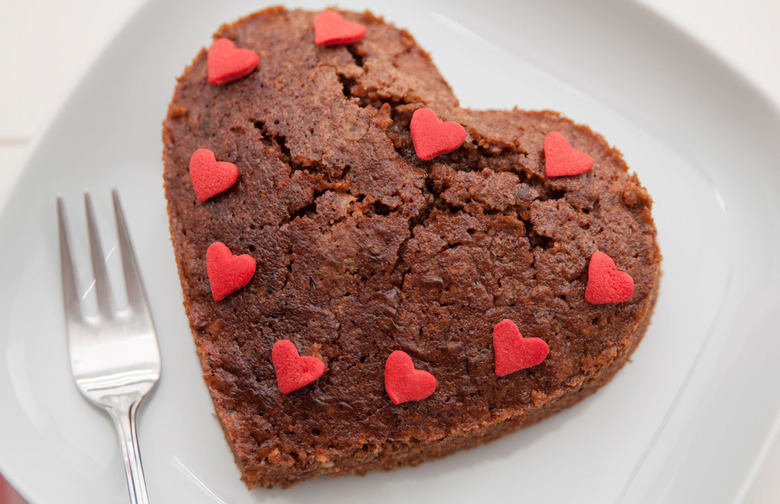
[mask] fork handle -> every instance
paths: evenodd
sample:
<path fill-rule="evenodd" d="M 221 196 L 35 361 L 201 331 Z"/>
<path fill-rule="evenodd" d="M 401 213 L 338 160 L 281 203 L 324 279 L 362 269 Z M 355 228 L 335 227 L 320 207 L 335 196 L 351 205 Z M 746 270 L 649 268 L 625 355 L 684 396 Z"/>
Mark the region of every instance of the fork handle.
<path fill-rule="evenodd" d="M 136 413 L 141 402 L 140 398 L 128 404 L 117 404 L 107 409 L 112 419 L 117 431 L 122 449 L 128 490 L 131 504 L 149 504 L 136 430 Z"/>

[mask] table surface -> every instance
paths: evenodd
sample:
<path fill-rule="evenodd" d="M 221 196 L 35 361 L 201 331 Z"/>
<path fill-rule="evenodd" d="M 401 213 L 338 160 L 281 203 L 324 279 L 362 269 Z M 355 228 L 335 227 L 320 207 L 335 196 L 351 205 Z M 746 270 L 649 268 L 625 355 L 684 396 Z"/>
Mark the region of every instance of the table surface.
<path fill-rule="evenodd" d="M 0 81 L 0 209 L 18 177 L 28 147 L 33 139 L 40 134 L 63 100 L 105 44 L 144 0 L 70 0 L 66 2 L 51 0 L 29 0 L 15 3 L 9 0 L 0 5 L 0 66 L 3 70 L 3 77 Z M 744 76 L 780 110 L 780 67 L 777 63 L 777 56 L 780 52 L 780 2 L 773 0 L 718 1 L 714 0 L 633 0 L 658 13 L 715 53 L 728 65 Z M 780 443 L 775 442 L 768 450 L 745 504 L 766 504 L 780 502 Z M 17 502 L 10 494 L 0 491 L 0 504 Z M 35 33 L 48 35 L 43 37 L 30 37 Z M 0 490 L 5 486 L 0 477 Z"/>

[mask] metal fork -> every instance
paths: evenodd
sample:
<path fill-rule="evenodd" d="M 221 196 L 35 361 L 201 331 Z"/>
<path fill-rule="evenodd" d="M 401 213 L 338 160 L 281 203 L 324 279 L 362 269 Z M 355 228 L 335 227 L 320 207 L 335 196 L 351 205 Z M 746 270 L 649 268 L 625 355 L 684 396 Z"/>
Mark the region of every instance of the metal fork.
<path fill-rule="evenodd" d="M 116 310 L 110 287 L 89 194 L 84 194 L 98 314 L 87 314 L 83 308 L 72 259 L 64 207 L 61 197 L 57 199 L 61 269 L 65 319 L 68 338 L 71 370 L 77 387 L 88 400 L 107 411 L 116 427 L 121 443 L 128 489 L 131 503 L 148 503 L 148 499 L 136 431 L 136 413 L 141 401 L 159 380 L 161 363 L 154 325 L 117 192 L 113 189 L 112 194 L 128 302 L 128 306 L 122 310 Z"/>

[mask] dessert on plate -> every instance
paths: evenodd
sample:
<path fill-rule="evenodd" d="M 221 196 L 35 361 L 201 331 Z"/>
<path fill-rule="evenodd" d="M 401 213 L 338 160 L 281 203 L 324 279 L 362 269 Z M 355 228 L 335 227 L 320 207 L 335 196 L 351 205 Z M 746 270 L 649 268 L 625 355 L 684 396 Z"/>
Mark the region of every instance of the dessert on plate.
<path fill-rule="evenodd" d="M 164 177 L 172 239 L 188 316 L 206 382 L 230 447 L 248 487 L 287 486 L 322 474 L 337 475 L 416 464 L 497 438 L 570 406 L 608 382 L 626 362 L 648 327 L 658 288 L 661 260 L 651 213 L 652 199 L 627 167 L 620 152 L 588 128 L 551 111 L 462 109 L 448 84 L 410 34 L 367 12 L 287 10 L 277 6 L 222 26 L 179 78 L 164 124 Z"/>

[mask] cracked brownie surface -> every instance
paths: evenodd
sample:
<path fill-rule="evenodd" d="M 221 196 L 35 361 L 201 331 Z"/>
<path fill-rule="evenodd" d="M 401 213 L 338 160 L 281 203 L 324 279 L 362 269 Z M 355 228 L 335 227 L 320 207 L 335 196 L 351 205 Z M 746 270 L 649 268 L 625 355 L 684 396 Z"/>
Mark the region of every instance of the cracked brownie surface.
<path fill-rule="evenodd" d="M 290 485 L 321 474 L 343 474 L 413 464 L 483 442 L 545 417 L 581 399 L 609 380 L 628 358 L 646 330 L 657 290 L 660 260 L 651 213 L 651 198 L 626 166 L 620 153 L 589 129 L 552 112 L 464 110 L 429 58 L 409 34 L 368 13 L 341 12 L 345 18 L 368 26 L 365 40 L 348 46 L 316 46 L 313 42 L 313 12 L 272 8 L 221 27 L 216 34 L 260 54 L 260 66 L 253 74 L 223 86 L 207 83 L 206 52 L 202 50 L 180 78 L 164 124 L 164 176 L 172 238 L 190 324 L 216 411 L 248 486 Z M 504 319 L 513 319 L 525 337 L 542 337 L 550 348 L 544 363 L 499 379 L 494 372 L 492 326 Z M 258 269 L 247 287 L 218 303 L 213 302 L 204 260 L 207 247 L 216 240 L 255 258 Z M 409 133 L 411 114 L 419 107 L 432 108 L 441 120 L 460 122 L 469 134 L 462 147 L 427 162 L 416 157 Z M 424 400 L 394 406 L 384 389 L 383 372 L 388 354 L 401 349 L 439 382 L 434 394 Z M 635 280 L 634 296 L 623 304 L 591 305 L 584 300 L 588 260 L 596 249 L 606 253 Z M 326 372 L 315 382 L 286 396 L 279 392 L 271 359 L 271 347 L 282 338 L 293 341 L 302 355 L 317 356 L 326 364 Z M 188 175 L 189 156 L 200 147 L 212 150 L 218 159 L 236 164 L 240 173 L 235 186 L 203 203 L 197 201 Z M 581 176 L 547 179 L 544 175 L 544 137 L 555 130 L 596 160 L 592 169 Z"/>

